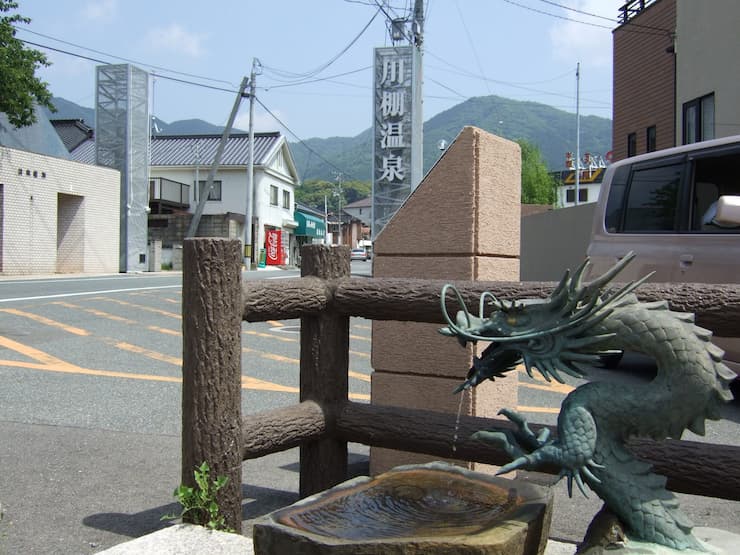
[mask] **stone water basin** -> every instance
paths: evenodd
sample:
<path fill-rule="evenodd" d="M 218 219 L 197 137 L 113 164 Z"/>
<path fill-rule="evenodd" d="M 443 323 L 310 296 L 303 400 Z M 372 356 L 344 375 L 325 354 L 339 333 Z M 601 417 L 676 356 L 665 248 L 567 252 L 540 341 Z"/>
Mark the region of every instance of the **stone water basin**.
<path fill-rule="evenodd" d="M 551 517 L 552 495 L 548 489 L 525 482 L 494 477 L 444 463 L 398 467 L 374 478 L 364 477 L 354 479 L 272 513 L 254 526 L 255 553 L 266 555 L 289 553 L 321 554 L 440 553 L 470 553 L 511 555 L 544 553 Z"/>

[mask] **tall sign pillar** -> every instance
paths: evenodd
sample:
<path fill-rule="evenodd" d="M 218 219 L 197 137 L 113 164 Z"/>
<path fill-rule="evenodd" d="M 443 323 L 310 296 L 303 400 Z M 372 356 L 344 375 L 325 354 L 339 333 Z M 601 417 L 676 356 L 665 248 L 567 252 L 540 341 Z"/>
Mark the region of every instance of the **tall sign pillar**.
<path fill-rule="evenodd" d="M 372 239 L 376 237 L 420 182 L 423 176 L 421 78 L 422 74 L 421 51 L 417 46 L 377 47 L 374 52 L 374 114 L 373 139 Z"/>

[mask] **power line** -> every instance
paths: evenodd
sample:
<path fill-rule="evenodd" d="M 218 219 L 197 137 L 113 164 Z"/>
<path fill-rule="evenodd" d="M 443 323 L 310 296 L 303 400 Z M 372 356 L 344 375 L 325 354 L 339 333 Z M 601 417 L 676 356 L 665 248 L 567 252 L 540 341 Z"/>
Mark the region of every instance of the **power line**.
<path fill-rule="evenodd" d="M 268 90 L 272 89 L 296 86 L 318 82 L 329 81 L 337 77 L 341 77 L 365 71 L 372 68 L 372 66 L 366 66 L 357 69 L 330 76 L 286 83 L 264 87 L 263 90 Z M 346 83 L 336 82 L 336 83 L 348 86 L 359 87 L 365 88 L 364 86 L 351 83 Z"/>
<path fill-rule="evenodd" d="M 538 0 L 544 3 L 570 11 L 584 15 L 612 22 L 617 25 L 619 25 L 619 21 L 613 18 L 588 12 L 574 8 L 549 0 Z M 664 28 L 642 24 L 631 21 L 627 22 L 634 26 L 642 28 L 660 31 L 664 33 L 671 34 L 670 30 Z"/>
<path fill-rule="evenodd" d="M 485 72 L 483 70 L 478 54 L 462 13 L 458 0 L 455 0 L 455 6 L 459 15 L 461 21 L 468 40 L 469 45 L 473 53 L 474 58 L 478 67 L 478 69 L 483 77 L 486 78 Z M 487 78 L 485 82 L 488 91 L 490 95 L 491 92 Z"/>
<path fill-rule="evenodd" d="M 46 49 L 84 59 L 102 64 L 109 65 L 110 61 L 91 57 L 78 53 L 76 53 L 23 39 L 19 39 L 22 43 Z M 209 89 L 236 94 L 237 90 L 224 88 L 197 82 L 191 81 L 157 73 L 157 78 L 169 80 L 176 82 Z M 146 64 L 139 64 L 148 67 L 153 67 Z"/>
<path fill-rule="evenodd" d="M 329 60 L 321 64 L 311 71 L 301 74 L 294 73 L 263 65 L 263 68 L 285 77 L 293 77 L 299 80 L 307 79 L 315 76 L 329 67 L 350 49 L 360 38 L 370 26 L 380 12 L 379 8 L 367 23 L 353 39 L 348 44 Z"/>
<path fill-rule="evenodd" d="M 342 173 L 347 174 L 346 170 L 343 170 L 330 161 L 325 158 L 319 153 L 308 145 L 304 140 L 299 137 L 283 122 L 257 97 L 255 97 L 255 101 L 280 125 L 291 135 L 305 148 L 311 153 L 315 155 L 336 171 Z M 351 174 L 354 180 L 363 181 L 357 177 Z"/>
<path fill-rule="evenodd" d="M 514 0 L 501 0 L 507 3 L 542 15 L 571 22 L 612 31 L 614 27 L 575 19 L 538 9 L 521 3 Z M 648 31 L 643 31 L 636 29 L 625 28 L 624 31 L 652 35 L 658 35 L 662 36 L 667 34 L 670 35 L 670 31 L 663 29 L 644 26 Z M 650 32 L 650 30 L 657 30 L 661 32 Z"/>
<path fill-rule="evenodd" d="M 101 51 L 67 41 L 48 35 L 20 27 L 14 26 L 16 30 L 22 31 L 77 48 L 119 60 L 170 73 L 199 79 L 209 81 L 231 84 L 229 81 L 183 72 L 130 59 Z M 93 61 L 99 61 L 91 58 L 87 58 Z M 70 53 L 61 50 L 57 50 L 61 52 Z M 53 50 L 51 47 L 46 47 Z"/>

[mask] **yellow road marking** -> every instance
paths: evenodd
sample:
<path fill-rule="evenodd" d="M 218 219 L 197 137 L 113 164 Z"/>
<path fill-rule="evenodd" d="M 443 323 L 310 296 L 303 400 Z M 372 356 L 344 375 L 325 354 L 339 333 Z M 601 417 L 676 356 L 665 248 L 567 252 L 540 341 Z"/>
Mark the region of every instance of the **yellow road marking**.
<path fill-rule="evenodd" d="M 85 336 L 89 335 L 89 332 L 83 329 L 67 325 L 63 323 L 47 318 L 43 316 L 11 308 L 9 309 L 0 309 L 0 311 L 18 316 L 24 317 L 46 325 L 58 328 L 70 333 L 81 336 Z"/>
<path fill-rule="evenodd" d="M 179 336 L 181 335 L 181 331 L 177 330 L 173 330 L 150 325 L 151 326 L 147 326 L 147 329 L 158 332 L 164 334 L 175 336 Z"/>
<path fill-rule="evenodd" d="M 537 407 L 525 406 L 519 405 L 517 410 L 521 412 L 543 413 L 554 414 L 558 414 L 560 411 L 560 407 Z"/>
<path fill-rule="evenodd" d="M 178 357 L 174 357 L 125 342 L 121 342 L 111 339 L 104 339 L 104 341 L 122 350 L 145 356 L 154 360 L 164 362 L 178 366 L 182 366 L 182 359 Z"/>
<path fill-rule="evenodd" d="M 244 330 L 242 333 L 246 335 L 263 338 L 275 339 L 280 341 L 293 343 L 297 343 L 299 340 L 295 338 L 278 335 L 273 333 L 269 333 L 259 332 L 252 330 Z"/>
<path fill-rule="evenodd" d="M 269 320 L 265 322 L 268 324 L 272 327 L 283 327 L 286 325 L 281 321 Z"/>
<path fill-rule="evenodd" d="M 242 387 L 248 389 L 263 390 L 284 392 L 291 393 L 299 393 L 299 388 L 289 386 L 285 386 L 251 377 L 246 376 L 242 376 L 241 380 L 242 382 Z"/>
<path fill-rule="evenodd" d="M 72 368 L 79 368 L 76 366 L 71 364 L 49 354 L 29 346 L 20 343 L 0 335 L 0 346 L 19 353 L 28 357 L 44 365 L 57 365 Z"/>
<path fill-rule="evenodd" d="M 134 308 L 166 316 L 177 319 L 181 319 L 181 315 L 179 314 L 168 311 L 134 303 L 117 299 L 105 297 L 90 297 L 90 300 L 98 300 L 120 304 L 120 305 Z"/>
<path fill-rule="evenodd" d="M 99 317 L 131 325 L 139 325 L 141 323 L 130 319 L 93 308 L 86 307 L 62 301 L 56 301 L 50 304 L 55 304 L 66 308 L 70 308 L 84 311 Z M 181 332 L 178 330 L 173 330 L 151 325 L 147 325 L 146 329 L 164 334 L 176 336 L 180 336 Z"/>
<path fill-rule="evenodd" d="M 554 392 L 559 393 L 567 394 L 574 390 L 574 387 L 566 384 L 554 383 L 554 382 L 548 385 L 540 384 L 535 384 L 523 382 L 519 382 L 519 386 L 534 389 Z"/>
<path fill-rule="evenodd" d="M 70 364 L 48 354 L 4 337 L 0 335 L 0 345 L 30 357 L 40 362 L 35 363 L 7 360 L 0 360 L 0 365 L 5 366 L 52 372 L 69 373 L 92 376 L 132 379 L 177 383 L 181 383 L 181 378 L 176 376 L 166 376 L 138 373 L 101 370 L 84 368 Z M 242 376 L 242 388 L 246 389 L 265 390 L 283 392 L 298 393 L 298 388 L 286 386 L 254 378 Z M 174 357 L 165 357 L 159 353 L 155 353 L 120 341 L 116 346 L 122 349 L 169 362 L 175 362 Z"/>

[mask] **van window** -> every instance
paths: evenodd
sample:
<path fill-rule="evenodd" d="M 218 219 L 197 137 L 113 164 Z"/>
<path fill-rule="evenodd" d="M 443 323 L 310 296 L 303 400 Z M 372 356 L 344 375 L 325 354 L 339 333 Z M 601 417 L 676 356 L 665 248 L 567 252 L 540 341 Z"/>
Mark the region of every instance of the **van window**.
<path fill-rule="evenodd" d="M 642 169 L 633 172 L 627 197 L 623 231 L 628 232 L 675 232 L 678 209 L 679 190 L 681 179 L 683 164 L 674 164 L 665 166 Z"/>
<path fill-rule="evenodd" d="M 740 196 L 740 152 L 733 152 L 715 156 L 697 157 L 694 161 L 691 213 L 691 231 L 705 233 L 740 233 L 740 227 L 727 227 L 719 226 L 712 222 L 712 210 L 719 197 L 723 195 Z"/>
<path fill-rule="evenodd" d="M 609 190 L 609 194 L 606 206 L 605 223 L 605 227 L 606 231 L 612 233 L 617 232 L 620 226 L 623 212 L 623 208 L 624 194 L 629 177 L 630 165 L 625 165 L 618 168 L 612 177 L 611 185 Z"/>

